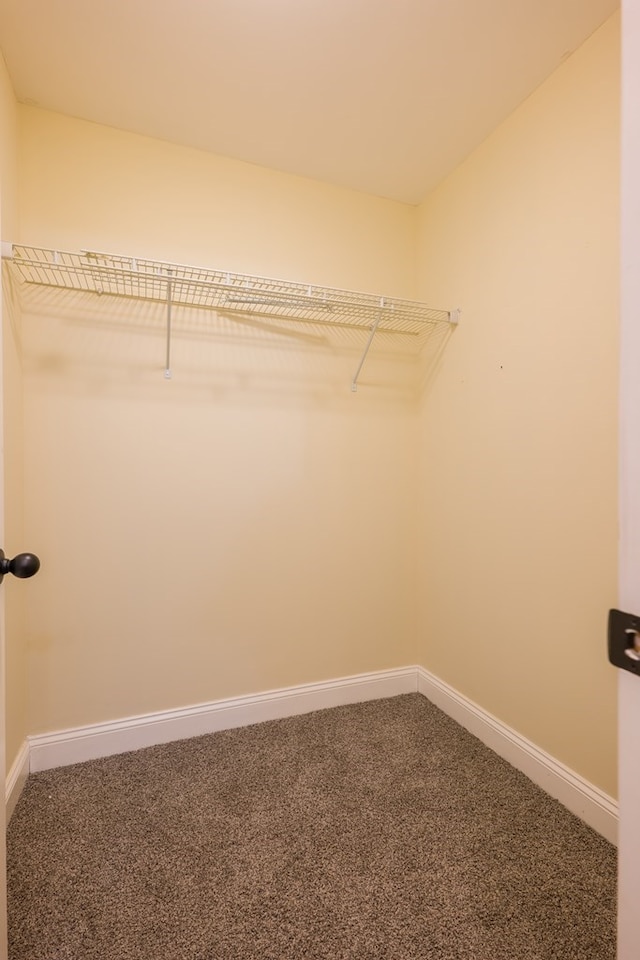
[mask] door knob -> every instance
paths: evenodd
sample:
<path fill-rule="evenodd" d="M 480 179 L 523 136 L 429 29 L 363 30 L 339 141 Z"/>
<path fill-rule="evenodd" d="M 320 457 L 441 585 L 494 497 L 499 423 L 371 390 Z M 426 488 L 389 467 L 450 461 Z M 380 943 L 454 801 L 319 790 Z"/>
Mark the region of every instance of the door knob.
<path fill-rule="evenodd" d="M 10 573 L 18 578 L 23 579 L 29 578 L 37 573 L 40 567 L 40 560 L 36 555 L 29 553 L 22 553 L 11 559 L 6 558 L 3 550 L 0 548 L 0 584 L 5 574 Z"/>

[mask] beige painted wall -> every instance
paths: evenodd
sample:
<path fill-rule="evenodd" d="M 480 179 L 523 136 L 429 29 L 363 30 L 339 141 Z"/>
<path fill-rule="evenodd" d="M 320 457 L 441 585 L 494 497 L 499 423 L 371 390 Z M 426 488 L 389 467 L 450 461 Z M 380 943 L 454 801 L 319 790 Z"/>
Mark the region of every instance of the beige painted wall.
<path fill-rule="evenodd" d="M 2 348 L 4 463 L 4 533 L 2 546 L 9 556 L 26 550 L 23 527 L 23 466 L 22 432 L 23 408 L 19 304 L 7 276 L 2 274 L 2 304 L 3 344 Z M 24 619 L 24 605 L 27 600 L 28 584 L 8 578 L 2 588 L 4 596 L 6 635 L 5 659 L 6 673 L 6 758 L 8 769 L 15 759 L 27 733 L 26 700 L 27 683 L 26 668 L 26 641 Z M 0 219 L 2 240 L 11 241 L 17 236 L 17 111 L 12 87 L 3 60 L 0 55 Z"/>
<path fill-rule="evenodd" d="M 28 538 L 43 560 L 30 607 L 30 731 L 39 732 L 413 662 L 415 633 L 413 504 L 417 487 L 414 441 L 418 407 L 403 378 L 404 361 L 374 358 L 357 395 L 349 391 L 356 344 L 347 339 L 328 345 L 270 338 L 243 326 L 202 335 L 211 318 L 175 318 L 189 326 L 176 336 L 172 382 L 163 380 L 162 312 L 152 307 L 79 300 L 39 291 L 23 316 L 26 402 L 26 510 Z M 416 209 L 28 108 L 21 108 L 21 239 L 68 249 L 96 248 L 407 296 L 414 294 Z"/>
<path fill-rule="evenodd" d="M 202 329 L 209 319 L 179 317 L 171 383 L 162 379 L 162 313 L 156 309 L 39 292 L 28 297 L 23 324 L 26 396 L 26 538 L 44 559 L 29 608 L 30 733 L 418 661 L 613 795 L 615 679 L 604 658 L 605 617 L 616 593 L 615 433 L 617 304 L 618 21 L 614 18 L 471 156 L 419 210 L 21 106 L 20 239 L 67 249 L 92 248 L 421 298 L 437 306 L 462 306 L 462 322 L 433 369 L 432 352 L 425 357 L 423 407 L 416 404 L 414 364 L 383 353 L 367 364 L 363 389 L 354 397 L 348 388 L 357 343 L 348 338 L 323 345 L 276 340 L 253 329 Z"/>
<path fill-rule="evenodd" d="M 419 568 L 421 605 L 419 662 L 609 793 L 615 794 L 615 674 L 606 661 L 606 615 L 617 599 L 616 429 L 618 312 L 619 19 L 615 16 L 581 48 L 427 200 L 420 210 L 420 296 L 462 306 L 462 321 L 425 396 L 421 417 L 421 496 L 424 509 Z"/>
<path fill-rule="evenodd" d="M 80 243 L 87 248 L 209 266 L 272 277 L 365 290 L 391 296 L 414 295 L 416 208 L 248 164 L 20 105 L 22 151 L 20 157 L 21 184 L 20 207 L 22 239 L 30 244 L 73 249 Z"/>

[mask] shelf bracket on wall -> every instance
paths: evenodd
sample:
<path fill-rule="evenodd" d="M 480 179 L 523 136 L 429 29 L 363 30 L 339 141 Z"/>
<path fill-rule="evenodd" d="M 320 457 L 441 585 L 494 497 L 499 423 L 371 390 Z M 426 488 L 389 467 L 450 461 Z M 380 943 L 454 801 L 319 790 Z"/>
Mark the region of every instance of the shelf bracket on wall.
<path fill-rule="evenodd" d="M 352 379 L 351 386 L 351 391 L 355 393 L 358 388 L 358 379 L 380 323 L 383 318 L 386 304 L 384 298 L 380 298 L 379 309 L 378 315 L 375 321 L 371 326 L 369 335 L 356 371 Z M 458 325 L 460 314 L 459 308 L 448 312 L 448 322 L 452 325 Z"/>
<path fill-rule="evenodd" d="M 380 298 L 380 311 L 375 321 L 371 326 L 370 333 L 368 338 L 362 355 L 356 371 L 352 379 L 351 386 L 351 392 L 357 392 L 357 382 L 368 353 L 383 315 L 384 303 L 384 299 Z"/>
<path fill-rule="evenodd" d="M 167 323 L 166 346 L 165 368 L 164 375 L 165 379 L 172 379 L 171 362 L 171 319 L 172 297 L 171 270 L 169 272 L 169 278 L 167 281 L 167 292 L 166 296 L 167 308 Z"/>

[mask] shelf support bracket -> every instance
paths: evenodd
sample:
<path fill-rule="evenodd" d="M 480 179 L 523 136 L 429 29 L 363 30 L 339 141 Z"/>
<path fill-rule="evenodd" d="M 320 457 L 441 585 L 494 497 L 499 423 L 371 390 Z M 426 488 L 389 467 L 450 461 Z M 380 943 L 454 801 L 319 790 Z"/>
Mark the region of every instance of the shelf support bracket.
<path fill-rule="evenodd" d="M 172 296 L 171 271 L 169 271 L 169 278 L 167 281 L 167 293 L 166 297 L 167 309 L 167 324 L 166 347 L 165 368 L 164 375 L 165 379 L 172 379 L 172 373 L 170 364 L 171 356 L 171 320 Z"/>
<path fill-rule="evenodd" d="M 383 315 L 384 303 L 384 299 L 381 297 L 380 304 L 380 310 L 377 318 L 372 326 L 362 355 L 358 366 L 351 383 L 351 391 L 355 393 L 357 390 L 357 382 L 366 358 Z"/>

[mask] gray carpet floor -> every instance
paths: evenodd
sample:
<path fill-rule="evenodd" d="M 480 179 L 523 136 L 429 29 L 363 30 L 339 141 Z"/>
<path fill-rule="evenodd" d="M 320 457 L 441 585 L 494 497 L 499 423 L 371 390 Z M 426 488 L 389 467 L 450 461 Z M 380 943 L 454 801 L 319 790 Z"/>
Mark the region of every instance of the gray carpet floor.
<path fill-rule="evenodd" d="M 243 728 L 32 775 L 15 810 L 8 832 L 10 960 L 352 960 L 612 960 L 615 956 L 615 849 L 417 693 Z"/>

